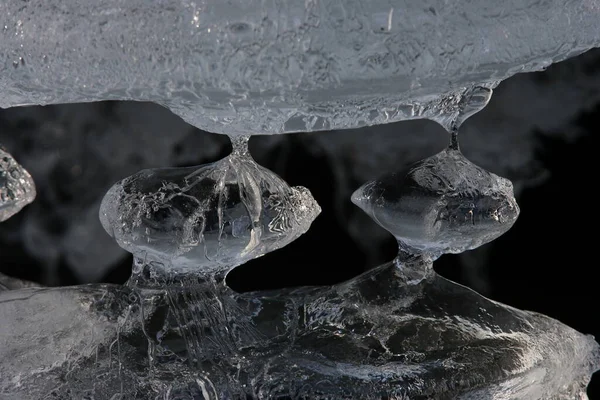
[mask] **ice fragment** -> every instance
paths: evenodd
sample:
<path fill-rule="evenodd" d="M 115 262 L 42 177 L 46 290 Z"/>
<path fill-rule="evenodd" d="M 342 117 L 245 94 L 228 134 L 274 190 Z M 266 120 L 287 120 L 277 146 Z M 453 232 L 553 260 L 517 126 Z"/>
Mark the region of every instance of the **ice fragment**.
<path fill-rule="evenodd" d="M 0 222 L 4 221 L 20 211 L 25 206 L 30 203 L 35 199 L 36 193 L 35 185 L 31 176 L 20 164 L 18 164 L 10 154 L 0 146 Z"/>

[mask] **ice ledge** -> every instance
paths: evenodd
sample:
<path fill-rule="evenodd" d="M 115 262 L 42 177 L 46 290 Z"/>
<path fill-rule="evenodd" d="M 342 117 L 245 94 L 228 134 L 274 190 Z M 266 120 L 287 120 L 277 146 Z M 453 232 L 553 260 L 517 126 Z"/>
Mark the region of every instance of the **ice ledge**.
<path fill-rule="evenodd" d="M 100 3 L 71 0 L 49 0 L 41 2 L 8 1 L 0 3 L 0 23 L 4 60 L 0 64 L 0 106 L 120 100 L 150 101 L 162 104 L 192 124 L 208 131 L 232 134 L 276 133 L 349 128 L 423 117 L 437 113 L 445 97 L 478 83 L 492 85 L 516 73 L 538 70 L 600 44 L 600 0 L 506 0 L 459 1 L 433 0 L 410 2 L 395 0 L 373 0 L 367 4 L 359 0 L 178 1 L 106 0 Z"/>

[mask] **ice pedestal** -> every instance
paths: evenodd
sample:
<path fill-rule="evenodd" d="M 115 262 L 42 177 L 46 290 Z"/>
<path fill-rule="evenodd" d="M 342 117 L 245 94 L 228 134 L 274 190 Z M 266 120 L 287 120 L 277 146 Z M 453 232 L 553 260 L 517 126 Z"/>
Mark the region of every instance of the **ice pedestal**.
<path fill-rule="evenodd" d="M 51 289 L 28 289 L 0 292 L 0 321 L 14 321 L 0 328 L 0 397 L 7 399 L 75 398 L 114 399 L 217 399 L 230 398 L 379 399 L 383 398 L 440 399 L 508 398 L 515 399 L 574 399 L 583 394 L 591 373 L 600 367 L 600 351 L 597 342 L 548 317 L 508 307 L 487 299 L 466 288 L 431 273 L 417 285 L 406 284 L 398 266 L 390 262 L 348 282 L 328 288 L 307 288 L 261 293 L 235 294 L 223 285 L 197 279 L 184 285 L 173 282 L 171 287 L 96 285 Z"/>
<path fill-rule="evenodd" d="M 167 1 L 153 5 L 141 0 L 107 0 L 99 3 L 74 0 L 49 0 L 38 3 L 6 2 L 0 6 L 0 23 L 4 58 L 0 65 L 0 106 L 119 100 L 151 101 L 161 103 L 193 125 L 209 131 L 237 135 L 350 128 L 414 118 L 431 118 L 473 85 L 491 85 L 517 73 L 542 69 L 551 64 L 599 45 L 600 41 L 600 8 L 594 0 L 507 0 L 458 1 L 432 0 L 414 2 L 374 0 L 367 4 L 359 0 L 293 1 L 289 0 L 249 1 Z"/>

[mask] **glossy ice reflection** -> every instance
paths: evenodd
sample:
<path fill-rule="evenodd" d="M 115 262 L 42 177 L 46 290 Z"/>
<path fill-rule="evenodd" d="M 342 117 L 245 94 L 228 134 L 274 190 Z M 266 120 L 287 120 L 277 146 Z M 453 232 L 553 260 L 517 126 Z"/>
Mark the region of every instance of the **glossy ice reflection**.
<path fill-rule="evenodd" d="M 0 222 L 4 221 L 20 211 L 23 207 L 32 202 L 36 196 L 36 191 L 34 182 L 30 174 L 5 150 L 0 145 Z"/>
<path fill-rule="evenodd" d="M 165 168 L 144 170 L 115 184 L 106 195 L 101 206 L 100 217 L 105 230 L 115 238 L 119 245 L 144 262 L 158 262 L 165 268 L 179 271 L 205 269 L 227 269 L 286 245 L 305 232 L 320 212 L 320 208 L 307 189 L 303 187 L 291 187 L 272 172 L 258 165 L 251 157 L 247 149 L 247 138 L 235 138 L 233 153 L 224 159 L 204 166 L 181 168 Z"/>
<path fill-rule="evenodd" d="M 427 253 L 438 256 L 444 253 L 458 253 L 475 248 L 496 238 L 506 232 L 515 222 L 519 214 L 519 208 L 514 197 L 512 183 L 475 165 L 465 158 L 459 150 L 448 148 L 439 153 L 416 163 L 404 171 L 398 172 L 365 184 L 353 194 L 352 201 L 366 212 L 380 225 L 389 231 L 400 241 L 417 253 Z"/>

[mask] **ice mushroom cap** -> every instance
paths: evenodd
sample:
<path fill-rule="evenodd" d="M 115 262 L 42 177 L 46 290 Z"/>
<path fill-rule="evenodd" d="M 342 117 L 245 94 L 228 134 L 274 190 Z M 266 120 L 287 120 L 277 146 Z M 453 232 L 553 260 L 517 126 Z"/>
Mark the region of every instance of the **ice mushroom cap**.
<path fill-rule="evenodd" d="M 215 163 L 199 167 L 146 169 L 115 184 L 104 197 L 100 210 L 100 217 L 103 227 L 117 242 L 121 247 L 143 260 L 162 264 L 164 268 L 182 271 L 198 269 L 228 269 L 286 245 L 307 231 L 321 210 L 307 188 L 301 187 L 292 187 L 272 172 L 258 165 L 248 156 L 230 156 Z"/>
<path fill-rule="evenodd" d="M 379 180 L 369 182 L 355 191 L 352 196 L 352 201 L 401 242 L 418 252 L 425 252 L 438 256 L 444 253 L 458 253 L 475 248 L 498 237 L 507 231 L 515 222 L 519 214 L 519 208 L 514 198 L 512 182 L 487 171 L 468 161 L 458 150 L 449 148 L 433 156 L 415 163 L 406 171 L 392 174 Z"/>

